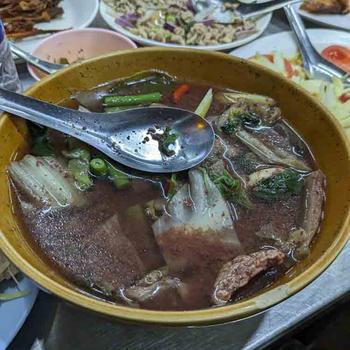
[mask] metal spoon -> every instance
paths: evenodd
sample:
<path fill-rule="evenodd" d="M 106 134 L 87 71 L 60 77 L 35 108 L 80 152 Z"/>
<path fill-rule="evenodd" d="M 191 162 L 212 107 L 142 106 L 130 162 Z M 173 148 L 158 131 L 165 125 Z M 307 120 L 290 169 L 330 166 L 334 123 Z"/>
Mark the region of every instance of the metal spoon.
<path fill-rule="evenodd" d="M 47 73 L 52 74 L 63 68 L 64 68 L 69 65 L 51 63 L 40 59 L 21 49 L 17 46 L 11 42 L 10 43 L 10 48 L 12 52 L 29 63 Z"/>
<path fill-rule="evenodd" d="M 350 84 L 350 79 L 346 77 L 349 75 L 345 71 L 323 58 L 317 51 L 313 46 L 306 31 L 305 27 L 299 15 L 291 5 L 287 5 L 284 9 L 286 15 L 289 22 L 290 26 L 294 33 L 302 56 L 303 63 L 305 70 L 309 73 L 312 78 L 325 80 L 330 81 L 333 77 L 337 77 L 343 80 L 345 84 Z"/>
<path fill-rule="evenodd" d="M 223 3 L 228 1 L 222 0 L 191 0 L 193 7 L 197 14 L 195 18 L 199 21 L 200 20 L 211 19 L 218 23 L 225 24 L 230 24 L 239 19 L 243 19 L 245 20 L 254 17 L 260 16 L 274 11 L 283 7 L 287 4 L 299 2 L 302 0 L 278 0 L 270 1 L 262 3 L 256 3 L 256 1 L 248 3 L 240 2 L 237 10 L 230 10 L 232 9 L 224 10 L 223 7 Z"/>
<path fill-rule="evenodd" d="M 72 136 L 81 140 L 94 147 L 121 164 L 143 171 L 151 172 L 168 173 L 180 171 L 194 167 L 205 159 L 212 149 L 215 135 L 213 130 L 209 123 L 202 118 L 192 112 L 173 108 L 150 107 L 146 108 L 137 108 L 115 113 L 86 113 L 57 106 L 39 100 L 2 89 L 0 89 L 0 109 L 29 120 Z M 172 157 L 167 157 L 159 151 L 159 143 L 150 136 L 150 129 L 154 129 L 158 133 L 162 133 L 166 127 L 171 127 L 171 133 L 177 134 L 177 138 L 172 148 L 175 153 Z"/>

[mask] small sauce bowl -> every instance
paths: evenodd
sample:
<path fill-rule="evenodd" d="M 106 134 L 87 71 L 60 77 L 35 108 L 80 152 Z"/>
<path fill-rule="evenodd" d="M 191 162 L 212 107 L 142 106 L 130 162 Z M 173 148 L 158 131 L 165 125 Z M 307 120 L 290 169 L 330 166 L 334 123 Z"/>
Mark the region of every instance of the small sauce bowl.
<path fill-rule="evenodd" d="M 71 64 L 81 60 L 87 59 L 118 51 L 137 48 L 136 44 L 128 38 L 121 34 L 110 30 L 98 28 L 87 28 L 83 29 L 76 29 L 64 31 L 52 35 L 41 42 L 32 53 L 34 56 L 52 63 Z M 48 74 L 38 69 L 27 63 L 28 71 L 34 79 L 39 80 Z"/>

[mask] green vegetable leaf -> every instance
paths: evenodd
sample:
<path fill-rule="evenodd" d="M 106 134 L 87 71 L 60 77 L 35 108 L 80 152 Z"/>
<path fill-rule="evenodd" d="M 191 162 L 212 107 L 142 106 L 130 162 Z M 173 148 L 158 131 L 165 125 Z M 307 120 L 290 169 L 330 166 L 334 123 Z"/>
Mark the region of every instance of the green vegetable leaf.
<path fill-rule="evenodd" d="M 62 153 L 67 159 L 80 159 L 86 161 L 90 161 L 91 156 L 89 150 L 85 148 L 75 148 L 69 151 L 63 150 Z"/>
<path fill-rule="evenodd" d="M 233 135 L 237 130 L 240 126 L 242 126 L 250 128 L 254 128 L 260 125 L 261 124 L 261 120 L 256 114 L 252 113 L 243 113 L 239 114 L 235 113 L 230 113 L 229 117 L 228 118 L 225 122 L 221 129 L 225 134 L 229 135 Z"/>
<path fill-rule="evenodd" d="M 243 186 L 240 180 L 234 177 L 226 170 L 220 175 L 216 174 L 209 174 L 209 176 L 214 183 L 218 188 L 225 199 L 233 201 L 233 202 L 246 208 L 251 208 L 252 205 L 246 190 Z"/>
<path fill-rule="evenodd" d="M 240 123 L 239 119 L 235 118 L 230 118 L 232 119 L 228 119 L 221 128 L 221 129 L 225 134 L 229 135 L 233 135 L 237 129 L 239 127 Z"/>
<path fill-rule="evenodd" d="M 151 133 L 151 135 L 153 139 L 158 141 L 158 147 L 160 152 L 169 157 L 174 155 L 175 151 L 170 149 L 170 146 L 175 144 L 176 140 L 177 140 L 178 136 L 177 134 L 171 133 L 171 129 L 170 127 L 166 127 L 163 133 Z"/>
<path fill-rule="evenodd" d="M 301 174 L 291 169 L 287 169 L 279 174 L 258 183 L 253 192 L 256 197 L 269 201 L 272 201 L 290 195 L 299 193 L 302 189 L 304 184 L 304 180 Z"/>
<path fill-rule="evenodd" d="M 130 177 L 126 174 L 118 170 L 113 164 L 106 160 L 105 160 L 108 170 L 108 174 L 111 180 L 114 184 L 117 189 L 122 189 L 126 188 L 131 184 L 130 179 Z"/>

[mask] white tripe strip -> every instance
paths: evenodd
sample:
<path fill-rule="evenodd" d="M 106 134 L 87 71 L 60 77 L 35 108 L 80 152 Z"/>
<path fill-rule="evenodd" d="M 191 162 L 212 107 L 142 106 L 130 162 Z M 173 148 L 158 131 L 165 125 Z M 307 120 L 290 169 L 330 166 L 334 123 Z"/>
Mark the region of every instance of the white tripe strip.
<path fill-rule="evenodd" d="M 60 162 L 53 157 L 35 157 L 31 155 L 26 155 L 22 160 L 11 163 L 8 169 L 11 177 L 15 184 L 32 199 L 39 202 L 43 205 L 47 205 L 51 207 L 63 207 L 68 206 L 77 201 L 79 195 L 73 183 L 69 178 L 66 171 L 60 163 Z"/>
<path fill-rule="evenodd" d="M 189 231 L 194 230 L 198 230 L 205 232 L 213 231 L 218 232 L 225 231 L 223 238 L 229 242 L 233 242 L 239 245 L 239 241 L 234 231 L 233 223 L 227 203 L 222 197 L 219 191 L 215 185 L 203 171 L 194 169 L 189 172 L 189 184 L 184 184 L 173 197 L 168 205 L 167 212 L 153 224 L 153 230 L 156 236 L 172 229 L 181 227 L 181 228 Z"/>

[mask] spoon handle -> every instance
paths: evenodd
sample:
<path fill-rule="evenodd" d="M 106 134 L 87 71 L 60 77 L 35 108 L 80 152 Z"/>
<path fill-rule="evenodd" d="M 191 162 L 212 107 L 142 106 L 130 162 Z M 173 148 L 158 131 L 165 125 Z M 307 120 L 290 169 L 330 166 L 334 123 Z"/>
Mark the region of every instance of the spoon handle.
<path fill-rule="evenodd" d="M 61 107 L 19 94 L 0 88 L 0 109 L 9 113 L 16 115 L 33 122 L 51 128 L 55 129 L 64 133 L 78 138 L 87 142 L 91 142 L 91 139 L 95 137 L 94 133 L 92 132 L 94 123 L 96 118 L 94 114 L 89 114 Z"/>
<path fill-rule="evenodd" d="M 65 65 L 52 63 L 42 60 L 21 49 L 17 46 L 11 42 L 10 43 L 10 48 L 12 52 L 29 63 L 47 73 L 52 74 L 65 67 Z"/>
<path fill-rule="evenodd" d="M 302 58 L 304 66 L 307 71 L 312 72 L 313 66 L 317 61 L 319 55 L 313 46 L 308 36 L 304 25 L 300 17 L 295 10 L 290 4 L 284 7 L 285 13 L 289 22 L 290 26 L 294 33 L 300 50 L 302 55 Z"/>

